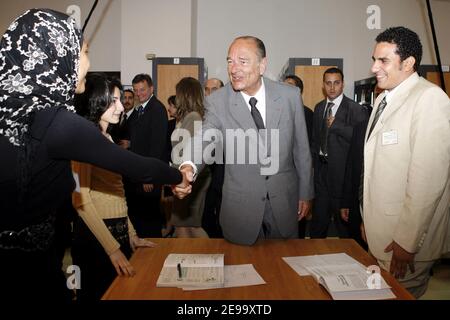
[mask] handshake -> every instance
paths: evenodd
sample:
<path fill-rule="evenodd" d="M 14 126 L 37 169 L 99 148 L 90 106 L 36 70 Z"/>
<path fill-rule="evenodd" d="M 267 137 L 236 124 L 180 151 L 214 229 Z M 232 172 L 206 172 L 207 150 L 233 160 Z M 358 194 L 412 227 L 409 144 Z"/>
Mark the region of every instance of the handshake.
<path fill-rule="evenodd" d="M 180 171 L 183 177 L 183 179 L 181 183 L 177 185 L 173 185 L 171 186 L 173 194 L 177 197 L 177 198 L 182 199 L 191 193 L 192 189 L 192 184 L 194 180 L 194 170 L 192 166 L 188 164 L 181 166 Z"/>

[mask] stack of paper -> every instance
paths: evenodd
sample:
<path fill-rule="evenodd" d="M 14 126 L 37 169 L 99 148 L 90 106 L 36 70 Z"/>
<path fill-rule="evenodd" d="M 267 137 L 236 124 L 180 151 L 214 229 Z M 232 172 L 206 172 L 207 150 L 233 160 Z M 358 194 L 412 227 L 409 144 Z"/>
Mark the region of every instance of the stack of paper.
<path fill-rule="evenodd" d="M 224 266 L 224 254 L 169 254 L 165 261 L 159 277 L 157 281 L 157 287 L 177 287 L 186 290 L 200 290 L 218 288 L 224 288 L 246 286 L 265 284 L 265 282 L 255 269 L 252 264 L 234 265 L 230 265 Z"/>
<path fill-rule="evenodd" d="M 157 282 L 157 287 L 223 287 L 224 281 L 224 254 L 169 254 L 165 261 Z"/>
<path fill-rule="evenodd" d="M 344 253 L 338 254 L 330 254 L 309 256 L 287 257 L 283 257 L 283 260 L 301 276 L 311 275 L 315 278 L 317 282 L 325 288 L 335 300 L 361 300 L 384 299 L 391 299 L 395 297 L 390 288 L 380 274 L 373 273 L 353 258 Z"/>

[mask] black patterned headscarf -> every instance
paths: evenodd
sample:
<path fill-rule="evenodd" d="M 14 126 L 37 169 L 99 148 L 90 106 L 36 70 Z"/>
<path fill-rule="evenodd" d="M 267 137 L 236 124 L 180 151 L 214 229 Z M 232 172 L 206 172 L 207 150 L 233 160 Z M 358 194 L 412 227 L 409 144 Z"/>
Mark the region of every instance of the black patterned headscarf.
<path fill-rule="evenodd" d="M 74 112 L 73 100 L 77 84 L 82 42 L 82 34 L 76 25 L 75 20 L 65 14 L 48 9 L 30 9 L 20 16 L 11 24 L 3 36 L 0 43 L 0 135 L 6 136 L 11 144 L 18 146 L 24 146 L 27 133 L 35 112 L 46 108 L 63 107 Z"/>

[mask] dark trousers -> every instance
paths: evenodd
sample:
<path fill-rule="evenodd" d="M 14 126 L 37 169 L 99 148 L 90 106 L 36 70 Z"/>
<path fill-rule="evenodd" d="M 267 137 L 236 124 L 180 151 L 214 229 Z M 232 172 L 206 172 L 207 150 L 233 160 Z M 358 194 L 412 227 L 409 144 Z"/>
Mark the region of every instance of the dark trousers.
<path fill-rule="evenodd" d="M 66 285 L 66 280 L 63 272 L 61 268 L 61 261 L 57 253 L 55 242 L 49 249 L 44 251 L 27 252 L 16 249 L 0 249 L 0 298 L 3 303 L 7 301 L 15 301 L 23 303 L 40 301 L 65 303 L 63 302 L 70 302 L 72 296 Z"/>
<path fill-rule="evenodd" d="M 205 206 L 202 218 L 202 227 L 207 233 L 210 238 L 223 238 L 223 235 L 219 220 L 222 197 L 222 190 L 224 171 L 224 164 L 215 164 L 210 166 L 212 177 L 210 185 L 206 195 L 205 202 Z"/>
<path fill-rule="evenodd" d="M 307 223 L 306 218 L 303 218 L 302 220 L 298 222 L 298 238 L 300 239 L 304 239 L 306 235 L 306 225 Z"/>
<path fill-rule="evenodd" d="M 325 162 L 320 162 L 316 168 L 314 168 L 315 180 L 315 188 L 316 196 L 314 200 L 314 207 L 311 221 L 310 222 L 310 238 L 327 238 L 330 223 L 333 219 L 339 238 L 348 238 L 348 225 L 340 218 L 340 199 L 335 198 L 329 193 L 328 178 L 328 164 Z"/>
<path fill-rule="evenodd" d="M 269 199 L 266 200 L 263 219 L 260 231 L 257 239 L 284 239 L 289 238 L 293 239 L 298 237 L 298 229 L 293 234 L 286 237 L 282 235 L 279 229 L 275 220 L 271 204 Z"/>
<path fill-rule="evenodd" d="M 109 257 L 99 242 L 92 233 L 81 218 L 78 217 L 74 223 L 74 239 L 72 249 L 72 253 L 73 263 L 80 268 L 81 274 L 81 289 L 77 290 L 77 301 L 85 302 L 90 301 L 99 301 L 105 292 L 109 287 L 117 275 L 117 273 Z M 125 256 L 130 260 L 131 254 L 131 250 L 128 236 L 124 241 L 119 241 L 120 245 L 120 249 Z M 128 229 L 122 231 L 127 235 Z"/>
<path fill-rule="evenodd" d="M 348 227 L 349 237 L 355 240 L 362 247 L 367 251 L 368 250 L 368 246 L 366 242 L 362 239 L 361 231 L 360 227 L 362 222 L 362 219 L 359 206 L 359 201 L 357 201 L 350 207 L 349 214 L 349 218 Z"/>
<path fill-rule="evenodd" d="M 154 191 L 150 193 L 145 193 L 142 191 L 137 191 L 140 187 L 142 190 L 142 185 L 130 185 L 124 183 L 124 187 L 128 210 L 128 215 L 139 237 L 144 238 L 162 238 L 162 228 L 165 223 L 160 205 L 161 191 Z"/>

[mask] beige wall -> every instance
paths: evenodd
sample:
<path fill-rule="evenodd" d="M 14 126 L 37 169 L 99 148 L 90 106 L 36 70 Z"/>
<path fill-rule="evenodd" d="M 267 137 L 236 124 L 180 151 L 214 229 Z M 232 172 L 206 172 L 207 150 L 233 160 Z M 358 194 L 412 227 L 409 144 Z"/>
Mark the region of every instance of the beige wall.
<path fill-rule="evenodd" d="M 225 59 L 229 43 L 238 35 L 249 34 L 260 36 L 267 46 L 269 63 L 266 75 L 276 80 L 282 68 L 289 57 L 343 58 L 346 81 L 346 94 L 351 96 L 353 92 L 353 81 L 372 76 L 369 72 L 374 39 L 381 30 L 369 30 L 366 25 L 368 5 L 376 4 L 381 8 L 381 28 L 402 24 L 416 31 L 421 38 L 424 46 L 423 64 L 435 64 L 431 34 L 424 0 L 282 0 L 101 0 L 86 33 L 91 45 L 90 53 L 93 71 L 121 71 L 123 84 L 129 84 L 136 73 L 147 72 L 151 74 L 151 61 L 146 60 L 145 54 L 153 53 L 160 57 L 168 56 L 183 57 L 195 56 L 204 58 L 210 75 L 227 81 Z M 0 2 L 0 30 L 5 30 L 14 17 L 30 7 L 48 7 L 63 11 L 72 3 L 81 6 L 83 22 L 94 0 L 14 0 Z M 431 0 L 441 53 L 442 63 L 450 65 L 450 41 L 447 34 L 450 29 L 450 1 Z"/>
<path fill-rule="evenodd" d="M 198 0 L 198 46 L 197 51 L 199 56 L 204 57 L 208 66 L 210 76 L 217 76 L 223 80 L 227 79 L 225 59 L 228 46 L 234 37 L 247 34 L 256 35 L 265 42 L 269 63 L 266 75 L 271 78 L 276 79 L 289 57 L 299 57 L 343 58 L 346 84 L 345 93 L 351 97 L 353 93 L 353 81 L 371 76 L 370 69 L 374 39 L 382 30 L 369 30 L 365 24 L 368 17 L 366 10 L 369 5 L 378 5 L 381 10 L 381 28 L 403 25 L 415 30 L 421 38 L 424 46 L 423 64 L 435 63 L 432 48 L 431 32 L 428 32 L 428 18 L 426 12 L 425 0 L 317 0 L 313 1 L 305 0 L 234 0 L 220 1 Z M 446 33 L 450 28 L 450 1 L 431 0 L 436 27 L 438 32 L 442 62 L 450 65 L 450 41 Z"/>
<path fill-rule="evenodd" d="M 121 32 L 122 40 L 121 58 L 122 76 L 122 81 L 126 84 L 131 84 L 132 79 L 135 74 L 143 72 L 151 74 L 152 70 L 152 62 L 145 58 L 146 53 L 153 53 L 160 57 L 191 57 L 191 0 L 123 0 L 121 13 L 122 23 L 122 28 Z"/>

